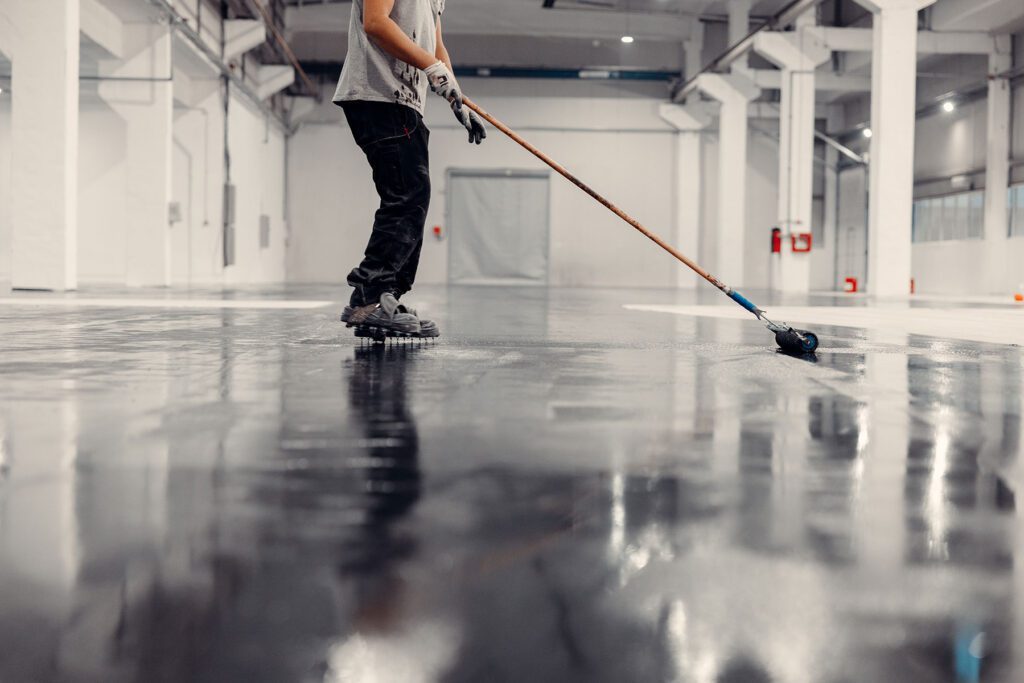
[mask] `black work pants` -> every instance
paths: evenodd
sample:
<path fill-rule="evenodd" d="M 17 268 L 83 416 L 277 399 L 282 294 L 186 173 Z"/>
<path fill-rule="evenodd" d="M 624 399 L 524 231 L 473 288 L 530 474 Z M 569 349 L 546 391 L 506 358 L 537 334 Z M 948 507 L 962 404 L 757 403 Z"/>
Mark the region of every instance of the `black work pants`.
<path fill-rule="evenodd" d="M 351 299 L 352 307 L 376 303 L 384 292 L 391 292 L 400 297 L 412 288 L 418 267 L 423 241 L 424 228 L 431 193 L 429 171 L 428 146 L 429 133 L 419 113 L 403 105 L 378 102 L 353 101 L 341 103 L 355 141 L 364 153 L 372 170 L 373 179 L 380 202 L 362 262 L 348 275 L 348 282 L 354 289 Z"/>

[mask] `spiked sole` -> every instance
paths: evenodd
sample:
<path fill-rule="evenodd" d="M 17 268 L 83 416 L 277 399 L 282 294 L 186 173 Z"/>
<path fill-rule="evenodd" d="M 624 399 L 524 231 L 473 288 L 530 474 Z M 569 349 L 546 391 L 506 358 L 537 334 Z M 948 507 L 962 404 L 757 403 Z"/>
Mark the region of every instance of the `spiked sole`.
<path fill-rule="evenodd" d="M 369 339 L 376 343 L 383 343 L 388 339 L 402 339 L 415 340 L 430 339 L 435 337 L 425 337 L 420 334 L 396 330 L 370 325 L 348 325 L 354 329 L 354 335 L 358 338 Z"/>

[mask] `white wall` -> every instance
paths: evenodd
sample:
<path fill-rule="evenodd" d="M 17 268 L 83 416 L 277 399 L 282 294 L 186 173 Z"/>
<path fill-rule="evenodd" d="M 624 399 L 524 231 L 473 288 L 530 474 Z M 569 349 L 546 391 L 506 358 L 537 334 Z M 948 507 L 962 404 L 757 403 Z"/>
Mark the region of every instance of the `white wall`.
<path fill-rule="evenodd" d="M 236 97 L 230 109 L 229 134 L 231 157 L 231 182 L 237 187 L 236 210 L 235 264 L 224 272 L 224 281 L 232 284 L 282 282 L 285 276 L 286 227 L 285 222 L 285 142 L 283 133 L 261 114 Z M 261 248 L 259 242 L 259 221 L 261 213 L 270 217 L 270 243 L 268 248 Z"/>
<path fill-rule="evenodd" d="M 976 170 L 981 171 L 970 176 L 974 187 L 983 188 L 985 179 L 987 127 L 987 99 L 982 99 L 959 107 L 955 112 L 938 114 L 918 120 L 915 160 L 916 196 L 934 196 L 955 191 L 947 181 L 923 182 L 936 178 L 943 178 Z M 1005 279 L 998 291 L 988 291 L 983 278 L 978 277 L 977 269 L 964 264 L 984 264 L 987 257 L 984 240 L 966 240 L 914 243 L 912 272 L 919 292 L 950 294 L 1009 294 L 1017 290 L 1024 277 L 1024 271 L 1020 264 L 1024 262 L 1024 237 L 1009 238 L 1004 255 L 1007 265 Z M 1024 161 L 1024 88 L 1017 87 L 1014 92 L 1012 128 L 1014 141 L 1011 156 L 1015 162 Z"/>
<path fill-rule="evenodd" d="M 1012 100 L 1011 156 L 1016 162 L 1024 163 L 1024 87 L 1019 86 L 1014 89 Z M 1024 182 L 1024 164 L 1012 170 L 1010 178 L 1016 182 Z M 1024 36 L 1016 41 L 1024 45 Z"/>
<path fill-rule="evenodd" d="M 960 105 L 952 114 L 943 112 L 917 119 L 915 154 L 915 198 L 937 196 L 962 191 L 952 187 L 948 177 L 967 173 L 974 188 L 984 188 L 984 170 L 987 164 L 987 98 Z M 918 292 L 946 294 L 1008 294 L 1016 291 L 1024 280 L 1024 237 L 1009 238 L 1005 252 L 1007 277 L 999 291 L 987 291 L 984 280 L 977 276 L 977 264 L 983 264 L 987 258 L 984 240 L 966 240 L 914 243 L 912 250 L 912 272 Z M 1024 161 L 1024 88 L 1018 86 L 1013 93 L 1012 142 L 1011 159 L 1018 164 Z M 1017 182 L 1024 180 L 1024 166 L 1019 166 L 1010 173 Z M 843 195 L 841 201 L 863 202 L 866 198 Z"/>
<path fill-rule="evenodd" d="M 232 158 L 232 181 L 237 187 L 236 242 L 236 264 L 226 269 L 222 267 L 221 232 L 224 173 L 223 154 L 223 101 L 219 90 L 211 87 L 210 94 L 191 110 L 176 110 L 174 133 L 177 163 L 191 157 L 190 169 L 175 168 L 173 172 L 188 176 L 188 197 L 173 197 L 182 203 L 186 220 L 170 228 L 172 284 L 179 285 L 274 283 L 284 280 L 285 241 L 284 202 L 285 137 L 281 130 L 265 121 L 264 116 L 239 97 L 233 95 L 230 110 L 230 135 Z M 83 92 L 80 123 L 79 276 L 80 283 L 124 284 L 127 271 L 127 236 L 133 225 L 126 208 L 125 122 L 94 93 Z M 259 216 L 264 213 L 272 219 L 270 248 L 259 248 Z"/>
<path fill-rule="evenodd" d="M 555 97 L 557 81 L 485 81 L 466 79 L 465 86 L 484 107 L 649 228 L 673 241 L 675 134 L 658 118 L 657 107 L 664 99 L 615 96 L 611 88 L 571 81 L 572 96 Z M 352 141 L 340 108 L 323 108 L 291 139 L 289 154 L 289 209 L 292 232 L 287 261 L 288 281 L 341 283 L 362 255 L 377 204 L 366 159 Z M 684 267 L 558 175 L 551 174 L 551 284 L 563 286 L 675 286 L 677 269 Z M 433 193 L 419 283 L 447 282 L 447 242 L 438 242 L 430 233 L 430 226 L 445 224 L 445 174 L 449 167 L 545 169 L 544 165 L 494 129 L 481 147 L 466 145 L 465 134 L 440 103 L 429 102 L 427 120 L 431 130 L 431 160 Z M 752 288 L 768 287 L 769 234 L 777 216 L 777 141 L 753 130 L 749 143 L 747 233 L 745 251 L 746 281 L 732 284 Z M 704 262 L 713 262 L 717 152 L 717 132 L 706 133 L 702 168 L 680 170 L 702 176 L 702 231 L 697 255 Z M 765 130 L 777 126 L 777 121 L 758 122 Z"/>
<path fill-rule="evenodd" d="M 80 104 L 79 169 L 78 267 L 80 283 L 124 283 L 126 275 L 128 221 L 125 198 L 126 172 L 125 168 L 126 140 L 124 122 L 96 95 L 83 90 Z"/>
<path fill-rule="evenodd" d="M 671 238 L 673 226 L 673 134 L 657 115 L 658 100 L 631 98 L 514 98 L 487 95 L 480 103 L 652 230 Z M 302 282 L 341 282 L 362 255 L 377 203 L 365 157 L 353 143 L 340 109 L 316 123 L 304 125 L 289 143 L 289 198 L 292 236 L 288 257 L 288 280 Z M 670 257 L 562 178 L 552 175 L 550 281 L 555 286 L 673 286 L 676 264 Z M 448 168 L 502 168 L 541 169 L 548 168 L 494 129 L 481 147 L 467 145 L 465 133 L 440 103 L 429 103 L 427 118 L 431 131 L 432 202 L 427 222 L 428 230 L 418 282 L 447 282 L 447 243 L 429 235 L 429 226 L 445 224 L 445 181 Z"/>
<path fill-rule="evenodd" d="M 172 199 L 181 206 L 183 220 L 171 227 L 172 281 L 178 283 L 206 284 L 220 282 L 223 276 L 221 239 L 223 163 L 223 121 L 219 96 L 215 94 L 193 107 L 176 106 L 173 126 L 175 151 L 173 168 Z"/>
<path fill-rule="evenodd" d="M 943 178 L 975 170 L 982 170 L 986 167 L 987 137 L 987 99 L 982 99 L 959 106 L 953 113 L 943 113 L 918 119 L 916 133 L 918 141 L 915 148 L 915 177 L 918 184 L 929 178 Z M 915 195 L 927 194 L 928 188 L 919 187 Z M 983 172 L 978 180 L 983 185 Z M 949 190 L 948 182 L 943 190 Z"/>
<path fill-rule="evenodd" d="M 4 93 L 0 95 L 0 290 L 4 289 L 10 285 L 11 265 L 11 159 L 11 95 L 5 86 Z"/>
<path fill-rule="evenodd" d="M 778 142 L 763 131 L 777 130 L 778 120 L 752 120 L 748 140 L 747 153 L 746 226 L 744 252 L 744 280 L 727 285 L 752 289 L 769 287 L 770 243 L 771 228 L 778 224 Z M 717 223 L 717 204 L 718 132 L 713 130 L 705 139 L 703 150 L 704 207 L 699 251 L 700 261 L 706 264 L 714 263 L 715 250 L 719 248 L 715 227 Z M 720 245 L 727 249 L 733 249 L 733 245 Z"/>

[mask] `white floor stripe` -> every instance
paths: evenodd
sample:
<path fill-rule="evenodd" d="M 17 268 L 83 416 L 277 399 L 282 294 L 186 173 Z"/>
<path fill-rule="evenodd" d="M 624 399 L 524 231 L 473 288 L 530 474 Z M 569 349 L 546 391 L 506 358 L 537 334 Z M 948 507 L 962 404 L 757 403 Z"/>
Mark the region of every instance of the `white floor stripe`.
<path fill-rule="evenodd" d="M 298 310 L 320 308 L 335 305 L 332 301 L 272 300 L 190 299 L 78 298 L 45 298 L 33 296 L 0 298 L 0 306 L 43 307 L 96 307 L 129 308 L 218 309 L 271 309 Z"/>
<path fill-rule="evenodd" d="M 967 308 L 851 307 L 776 307 L 767 311 L 768 316 L 774 321 L 803 325 L 824 325 L 932 336 L 953 339 L 1001 344 L 1024 345 L 1024 308 L 990 309 Z M 730 319 L 754 320 L 750 314 L 737 306 L 625 305 L 628 310 Z"/>
<path fill-rule="evenodd" d="M 895 304 L 911 302 L 930 302 L 954 304 L 976 304 L 1013 306 L 1021 304 L 1014 300 L 1013 294 L 1001 295 L 962 295 L 920 294 L 882 299 L 883 304 Z M 810 298 L 829 298 L 837 300 L 842 300 L 846 299 L 859 300 L 875 299 L 865 292 L 849 293 L 826 291 L 810 291 Z"/>

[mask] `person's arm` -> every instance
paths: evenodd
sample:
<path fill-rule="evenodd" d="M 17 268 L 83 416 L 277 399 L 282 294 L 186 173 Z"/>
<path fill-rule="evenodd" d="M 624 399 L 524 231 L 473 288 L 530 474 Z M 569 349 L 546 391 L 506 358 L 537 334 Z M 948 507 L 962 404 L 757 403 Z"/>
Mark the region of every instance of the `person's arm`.
<path fill-rule="evenodd" d="M 463 107 L 461 90 L 454 80 L 453 69 L 450 57 L 443 40 L 441 21 L 439 16 L 436 25 L 435 57 L 444 67 L 451 76 L 455 89 L 455 96 L 451 100 L 456 117 L 468 131 L 470 143 L 480 144 L 482 140 L 486 138 L 486 127 L 478 115 L 467 107 Z"/>
<path fill-rule="evenodd" d="M 365 0 L 363 22 L 365 32 L 378 46 L 392 56 L 424 71 L 437 62 L 439 57 L 431 55 L 412 41 L 390 17 L 395 0 Z"/>
<path fill-rule="evenodd" d="M 449 54 L 444 43 L 443 39 L 440 16 L 438 19 L 436 25 L 436 41 L 435 58 L 445 64 L 450 71 L 454 71 Z"/>

